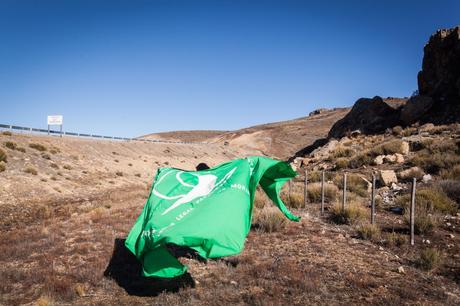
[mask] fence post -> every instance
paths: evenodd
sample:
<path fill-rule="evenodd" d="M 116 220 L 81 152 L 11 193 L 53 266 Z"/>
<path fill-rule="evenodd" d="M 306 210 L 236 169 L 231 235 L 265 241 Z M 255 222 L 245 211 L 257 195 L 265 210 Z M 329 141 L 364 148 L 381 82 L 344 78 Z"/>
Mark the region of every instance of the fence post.
<path fill-rule="evenodd" d="M 308 181 L 308 171 L 306 168 L 305 172 L 304 189 L 304 208 L 308 207 L 307 206 L 308 196 L 307 191 L 308 193 L 307 189 Z"/>
<path fill-rule="evenodd" d="M 347 182 L 347 174 L 348 173 L 344 172 L 343 181 L 343 191 L 342 206 L 342 210 L 345 210 L 346 198 Z"/>
<path fill-rule="evenodd" d="M 324 186 L 325 176 L 325 172 L 323 169 L 322 173 L 321 186 L 321 215 L 325 214 L 324 213 L 324 201 L 325 203 L 324 194 Z"/>
<path fill-rule="evenodd" d="M 413 178 L 412 187 L 411 199 L 410 214 L 410 244 L 413 245 L 414 245 L 414 231 L 415 211 L 415 206 L 416 186 L 416 178 Z"/>
<path fill-rule="evenodd" d="M 375 188 L 376 178 L 374 173 L 372 176 L 372 184 L 371 201 L 371 224 L 374 224 L 375 222 Z"/>

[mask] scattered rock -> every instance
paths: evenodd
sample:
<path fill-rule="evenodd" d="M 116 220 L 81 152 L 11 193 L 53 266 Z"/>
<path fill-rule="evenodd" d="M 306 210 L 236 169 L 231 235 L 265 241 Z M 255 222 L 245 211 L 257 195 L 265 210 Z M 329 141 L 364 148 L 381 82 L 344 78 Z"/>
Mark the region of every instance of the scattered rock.
<path fill-rule="evenodd" d="M 448 237 L 452 239 L 456 238 L 455 237 L 453 234 L 448 234 Z"/>
<path fill-rule="evenodd" d="M 405 155 L 409 154 L 410 150 L 410 147 L 408 142 L 404 141 L 402 141 L 401 144 L 401 150 L 400 152 Z"/>
<path fill-rule="evenodd" d="M 381 183 L 385 186 L 390 186 L 392 182 L 393 183 L 397 183 L 398 181 L 395 172 L 392 170 L 380 170 L 379 173 L 379 179 Z"/>
<path fill-rule="evenodd" d="M 399 191 L 403 189 L 402 187 L 394 183 L 391 183 L 391 189 L 395 191 Z"/>
<path fill-rule="evenodd" d="M 424 183 L 426 183 L 432 180 L 432 176 L 429 174 L 425 174 L 422 179 Z"/>
<path fill-rule="evenodd" d="M 394 155 L 385 155 L 383 159 L 385 161 L 383 162 L 390 163 L 394 163 L 396 160 L 396 156 Z"/>
<path fill-rule="evenodd" d="M 424 173 L 422 169 L 416 166 L 415 166 L 408 169 L 400 171 L 398 174 L 399 177 L 404 180 L 411 179 L 415 174 L 416 176 L 421 174 L 424 175 Z M 417 177 L 417 179 L 420 179 L 420 177 Z"/>
<path fill-rule="evenodd" d="M 397 272 L 401 274 L 405 274 L 405 270 L 404 270 L 403 266 L 399 266 L 397 270 Z"/>
<path fill-rule="evenodd" d="M 232 281 L 229 283 L 236 286 L 238 283 L 236 281 Z"/>
<path fill-rule="evenodd" d="M 328 111 L 328 109 L 326 108 L 320 108 L 318 109 L 317 109 L 309 113 L 309 116 L 312 116 L 321 114 Z"/>
<path fill-rule="evenodd" d="M 377 165 L 382 165 L 384 161 L 384 155 L 378 155 L 374 160 L 374 164 Z"/>
<path fill-rule="evenodd" d="M 399 164 L 405 163 L 404 162 L 405 160 L 403 155 L 399 153 L 395 153 L 395 158 L 396 156 L 395 162 Z"/>
<path fill-rule="evenodd" d="M 336 138 L 338 139 L 348 134 L 352 131 L 358 130 L 363 134 L 373 134 L 383 132 L 388 128 L 399 125 L 400 119 L 400 107 L 406 100 L 402 99 L 395 101 L 386 101 L 377 96 L 371 99 L 367 98 L 362 98 L 356 101 L 351 110 L 345 117 L 335 123 L 328 134 L 329 138 Z"/>

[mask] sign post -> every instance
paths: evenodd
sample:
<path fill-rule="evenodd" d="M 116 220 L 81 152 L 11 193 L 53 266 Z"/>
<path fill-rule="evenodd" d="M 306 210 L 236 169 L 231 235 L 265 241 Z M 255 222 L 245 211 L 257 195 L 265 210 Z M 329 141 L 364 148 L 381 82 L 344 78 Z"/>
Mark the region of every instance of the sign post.
<path fill-rule="evenodd" d="M 47 115 L 48 133 L 49 136 L 50 132 L 50 125 L 59 125 L 60 127 L 60 137 L 62 137 L 62 133 L 63 133 L 62 129 L 63 123 L 63 116 L 61 115 L 49 115 L 48 117 Z"/>

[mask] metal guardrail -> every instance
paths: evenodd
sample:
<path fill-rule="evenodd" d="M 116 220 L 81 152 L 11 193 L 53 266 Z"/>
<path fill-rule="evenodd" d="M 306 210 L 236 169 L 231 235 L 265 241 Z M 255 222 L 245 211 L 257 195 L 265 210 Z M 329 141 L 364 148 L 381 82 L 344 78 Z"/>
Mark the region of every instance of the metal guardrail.
<path fill-rule="evenodd" d="M 133 141 L 143 142 L 158 143 L 185 144 L 199 144 L 204 145 L 209 143 L 203 142 L 194 142 L 176 141 L 162 140 L 154 139 L 134 138 L 130 138 L 114 136 L 110 136 L 91 134 L 82 133 L 70 132 L 63 131 L 62 133 L 59 131 L 35 128 L 12 125 L 0 124 L 0 129 L 24 131 L 27 132 L 31 132 L 57 135 L 78 137 L 89 138 L 101 139 L 106 140 Z"/>

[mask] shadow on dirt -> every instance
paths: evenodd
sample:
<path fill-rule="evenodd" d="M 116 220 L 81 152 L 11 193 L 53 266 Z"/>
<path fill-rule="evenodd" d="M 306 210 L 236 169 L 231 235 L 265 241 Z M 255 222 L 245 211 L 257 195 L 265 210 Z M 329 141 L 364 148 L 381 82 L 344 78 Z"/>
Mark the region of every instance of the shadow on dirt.
<path fill-rule="evenodd" d="M 129 295 L 144 296 L 156 296 L 163 292 L 177 292 L 182 288 L 190 287 L 195 288 L 195 282 L 189 273 L 186 273 L 182 276 L 170 279 L 142 277 L 142 267 L 137 259 L 124 245 L 126 239 L 116 238 L 114 242 L 114 248 L 112 256 L 108 265 L 104 272 L 104 276 L 115 280 L 120 287 L 124 288 Z M 174 247 L 171 252 L 178 257 L 188 256 L 196 258 L 192 251 L 188 251 L 178 247 Z"/>

